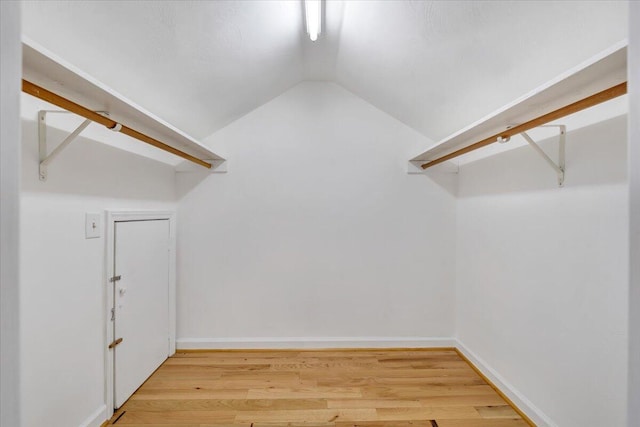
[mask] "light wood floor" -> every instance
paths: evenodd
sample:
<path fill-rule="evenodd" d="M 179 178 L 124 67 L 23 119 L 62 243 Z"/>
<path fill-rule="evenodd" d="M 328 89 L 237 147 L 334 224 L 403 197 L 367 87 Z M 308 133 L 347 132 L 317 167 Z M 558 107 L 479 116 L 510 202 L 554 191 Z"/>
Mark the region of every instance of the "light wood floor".
<path fill-rule="evenodd" d="M 237 426 L 256 427 L 272 426 L 339 427 L 523 427 L 530 425 L 453 350 L 322 350 L 316 351 L 244 351 L 179 352 L 165 362 L 113 417 L 110 425 L 133 427 L 155 425 L 167 427 L 176 426 L 205 427 Z"/>

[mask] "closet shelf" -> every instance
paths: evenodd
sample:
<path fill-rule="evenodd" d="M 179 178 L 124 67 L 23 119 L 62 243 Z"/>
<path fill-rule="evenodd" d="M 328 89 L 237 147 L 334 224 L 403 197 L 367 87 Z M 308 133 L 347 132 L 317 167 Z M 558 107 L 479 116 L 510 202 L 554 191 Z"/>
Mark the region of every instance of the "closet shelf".
<path fill-rule="evenodd" d="M 426 151 L 411 159 L 410 163 L 425 169 L 496 142 L 504 142 L 510 137 L 622 95 L 626 93 L 627 67 L 627 41 L 619 43 L 507 105 L 439 142 Z"/>
<path fill-rule="evenodd" d="M 225 160 L 191 137 L 108 87 L 45 49 L 28 40 L 23 40 L 23 91 L 85 118 L 171 153 L 208 169 L 219 166 Z"/>

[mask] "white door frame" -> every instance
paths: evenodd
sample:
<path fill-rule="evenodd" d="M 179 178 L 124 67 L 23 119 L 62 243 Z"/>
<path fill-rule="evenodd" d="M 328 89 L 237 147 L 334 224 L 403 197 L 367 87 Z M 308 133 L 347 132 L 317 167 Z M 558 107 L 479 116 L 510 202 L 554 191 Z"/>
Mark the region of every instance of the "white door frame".
<path fill-rule="evenodd" d="M 106 210 L 106 261 L 103 291 L 105 331 L 104 349 L 105 365 L 105 402 L 107 409 L 107 419 L 112 418 L 114 411 L 114 374 L 113 351 L 107 347 L 115 339 L 113 335 L 113 323 L 111 319 L 111 309 L 114 305 L 114 282 L 110 282 L 110 278 L 114 276 L 115 251 L 115 241 L 114 237 L 116 222 L 130 221 L 169 220 L 169 243 L 170 247 L 169 268 L 169 345 L 168 354 L 173 355 L 176 350 L 176 213 L 171 211 L 112 211 Z"/>

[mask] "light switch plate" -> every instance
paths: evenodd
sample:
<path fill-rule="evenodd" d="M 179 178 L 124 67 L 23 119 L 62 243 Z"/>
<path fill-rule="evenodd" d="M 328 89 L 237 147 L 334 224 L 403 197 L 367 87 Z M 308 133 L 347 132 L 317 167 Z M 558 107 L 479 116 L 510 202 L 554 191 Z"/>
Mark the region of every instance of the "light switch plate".
<path fill-rule="evenodd" d="M 86 213 L 85 218 L 85 239 L 100 238 L 101 236 L 102 227 L 101 220 L 101 214 L 97 213 Z"/>

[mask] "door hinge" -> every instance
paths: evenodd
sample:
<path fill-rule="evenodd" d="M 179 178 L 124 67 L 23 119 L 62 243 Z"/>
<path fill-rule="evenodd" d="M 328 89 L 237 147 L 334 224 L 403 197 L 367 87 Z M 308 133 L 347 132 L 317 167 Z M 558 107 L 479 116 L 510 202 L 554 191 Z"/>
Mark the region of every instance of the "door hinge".
<path fill-rule="evenodd" d="M 119 338 L 115 340 L 110 344 L 109 344 L 108 348 L 111 349 L 115 348 L 118 345 L 123 341 L 123 338 Z"/>
<path fill-rule="evenodd" d="M 109 279 L 109 282 L 113 283 L 114 282 L 121 280 L 121 275 L 116 275 L 118 276 L 114 276 Z"/>

